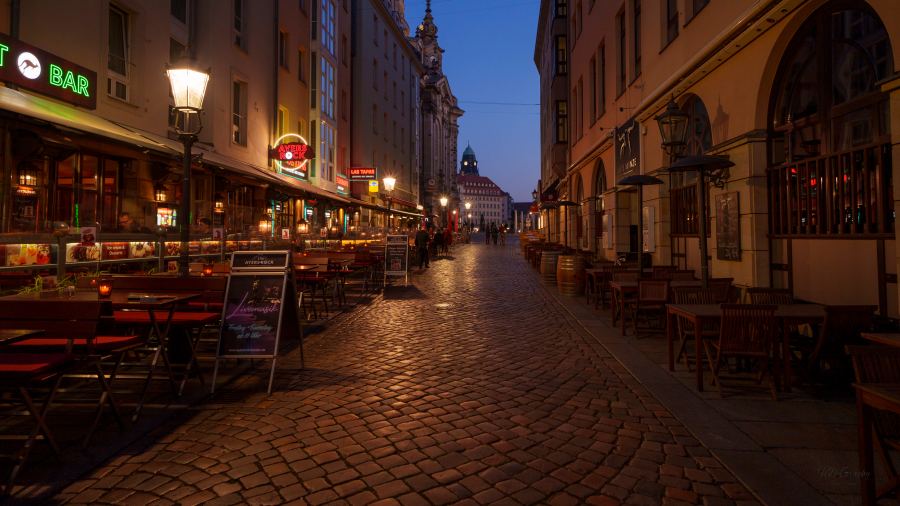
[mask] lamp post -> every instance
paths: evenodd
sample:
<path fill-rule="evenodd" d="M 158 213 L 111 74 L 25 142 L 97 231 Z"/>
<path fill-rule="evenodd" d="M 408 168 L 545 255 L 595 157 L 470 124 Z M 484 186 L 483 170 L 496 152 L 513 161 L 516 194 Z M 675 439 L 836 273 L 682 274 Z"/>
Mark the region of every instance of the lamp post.
<path fill-rule="evenodd" d="M 174 108 L 178 115 L 176 120 L 175 129 L 183 145 L 183 163 L 182 198 L 179 212 L 181 216 L 178 220 L 180 231 L 181 248 L 180 253 L 180 271 L 182 276 L 187 277 L 189 273 L 189 253 L 188 249 L 190 212 L 191 188 L 190 174 L 191 170 L 191 152 L 192 146 L 202 128 L 202 122 L 200 116 L 203 101 L 209 79 L 209 72 L 205 72 L 194 69 L 186 61 L 181 64 L 167 69 L 167 74 L 175 104 Z"/>
<path fill-rule="evenodd" d="M 617 183 L 618 185 L 633 186 L 637 187 L 638 201 L 638 223 L 637 246 L 639 276 L 643 275 L 643 190 L 643 186 L 648 185 L 656 185 L 664 183 L 661 179 L 652 176 L 640 174 L 636 174 L 624 178 Z"/>
<path fill-rule="evenodd" d="M 668 157 L 668 166 L 673 165 L 677 159 L 683 152 L 686 146 L 687 125 L 689 118 L 687 114 L 679 108 L 673 99 L 670 99 L 665 111 L 655 118 L 659 126 L 662 142 L 662 146 Z M 672 248 L 670 243 L 669 254 L 669 263 L 673 264 Z"/>
<path fill-rule="evenodd" d="M 445 221 L 444 225 L 446 225 L 449 221 L 449 217 L 445 213 L 449 200 L 446 196 L 442 196 L 439 200 L 440 204 L 442 208 L 442 221 Z"/>
<path fill-rule="evenodd" d="M 471 215 L 470 211 L 472 206 L 471 202 L 466 201 L 468 202 L 463 203 L 467 213 L 466 227 L 469 228 L 471 224 L 470 223 L 471 219 Z"/>
<path fill-rule="evenodd" d="M 385 190 L 388 194 L 387 201 L 388 207 L 388 211 L 386 215 L 388 232 L 390 232 L 390 224 L 389 220 L 392 204 L 392 193 L 395 187 L 396 181 L 395 177 L 389 176 L 385 176 L 382 180 L 383 185 Z"/>

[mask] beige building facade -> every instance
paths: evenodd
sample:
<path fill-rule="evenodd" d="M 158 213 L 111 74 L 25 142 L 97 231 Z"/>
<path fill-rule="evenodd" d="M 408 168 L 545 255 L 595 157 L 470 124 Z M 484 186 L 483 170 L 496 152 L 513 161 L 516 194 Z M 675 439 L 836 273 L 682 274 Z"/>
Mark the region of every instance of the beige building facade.
<path fill-rule="evenodd" d="M 692 174 L 678 175 L 661 170 L 670 164 L 656 120 L 671 100 L 690 118 L 684 155 L 705 154 L 727 156 L 735 165 L 708 189 L 710 275 L 734 278 L 736 285 L 790 287 L 798 298 L 830 304 L 873 304 L 885 315 L 898 315 L 894 177 L 900 106 L 897 76 L 900 35 L 900 12 L 892 1 L 785 0 L 765 2 L 745 0 L 628 0 L 613 2 L 567 1 L 568 42 L 569 158 L 559 195 L 582 204 L 569 212 L 569 242 L 607 258 L 635 251 L 638 232 L 654 262 L 698 269 L 696 181 Z M 657 175 L 665 184 L 645 188 L 642 206 L 634 189 L 615 184 L 629 173 Z M 637 212 L 644 212 L 644 231 L 637 231 Z"/>

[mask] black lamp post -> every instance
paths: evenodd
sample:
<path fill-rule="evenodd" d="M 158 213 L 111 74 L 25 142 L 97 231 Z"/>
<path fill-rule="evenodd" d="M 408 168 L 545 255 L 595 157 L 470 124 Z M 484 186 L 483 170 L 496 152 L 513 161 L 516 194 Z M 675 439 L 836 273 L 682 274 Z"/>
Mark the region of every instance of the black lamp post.
<path fill-rule="evenodd" d="M 388 194 L 387 201 L 388 207 L 388 211 L 386 215 L 387 226 L 388 234 L 391 231 L 390 220 L 392 204 L 392 194 L 394 190 L 396 182 L 395 178 L 391 176 L 385 176 L 382 181 L 385 190 Z"/>
<path fill-rule="evenodd" d="M 670 99 L 665 111 L 655 118 L 659 126 L 662 142 L 662 146 L 668 157 L 668 166 L 674 164 L 678 157 L 682 155 L 686 147 L 687 125 L 689 118 L 688 114 L 681 110 L 677 105 L 673 99 Z M 674 259 L 672 255 L 672 248 L 670 243 L 669 254 L 670 254 L 669 263 L 674 265 Z"/>
<path fill-rule="evenodd" d="M 638 201 L 638 227 L 637 242 L 638 268 L 641 276 L 643 273 L 643 186 L 648 185 L 658 185 L 664 182 L 660 179 L 652 176 L 641 174 L 635 174 L 622 179 L 616 184 L 626 186 L 633 186 L 637 187 Z"/>
<path fill-rule="evenodd" d="M 191 152 L 192 146 L 202 128 L 202 123 L 200 114 L 205 93 L 209 78 L 209 72 L 205 72 L 194 69 L 187 61 L 166 70 L 175 104 L 173 109 L 179 114 L 176 120 L 175 129 L 183 145 L 183 164 L 182 199 L 180 204 L 178 224 L 180 228 L 180 274 L 186 278 L 189 274 L 189 239 L 191 187 L 190 177 L 192 156 Z"/>

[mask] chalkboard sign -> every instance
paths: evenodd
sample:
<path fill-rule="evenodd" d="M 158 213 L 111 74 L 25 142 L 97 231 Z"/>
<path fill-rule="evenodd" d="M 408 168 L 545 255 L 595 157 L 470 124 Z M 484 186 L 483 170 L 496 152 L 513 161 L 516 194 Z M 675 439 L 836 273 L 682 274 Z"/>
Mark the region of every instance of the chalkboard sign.
<path fill-rule="evenodd" d="M 269 271 L 286 269 L 289 264 L 289 251 L 280 250 L 278 251 L 233 251 L 231 264 L 233 270 L 242 270 Z"/>
<path fill-rule="evenodd" d="M 386 245 L 384 273 L 386 277 L 389 275 L 396 276 L 407 276 L 409 244 L 407 235 L 388 235 L 386 239 Z"/>
<path fill-rule="evenodd" d="M 230 276 L 226 294 L 217 357 L 263 357 L 272 358 L 277 355 L 278 345 L 285 302 L 286 278 L 285 274 L 265 273 L 235 273 Z"/>

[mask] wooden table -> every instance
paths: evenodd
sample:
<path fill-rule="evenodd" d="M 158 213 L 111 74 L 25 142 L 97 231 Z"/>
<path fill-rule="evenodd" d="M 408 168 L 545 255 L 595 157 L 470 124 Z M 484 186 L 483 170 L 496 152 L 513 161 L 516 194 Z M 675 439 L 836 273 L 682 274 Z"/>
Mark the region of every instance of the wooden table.
<path fill-rule="evenodd" d="M 43 330 L 31 329 L 0 329 L 0 346 L 11 344 L 25 339 L 31 337 L 38 336 L 44 332 Z"/>
<path fill-rule="evenodd" d="M 637 293 L 639 288 L 639 281 L 610 281 L 609 284 L 612 294 L 611 301 L 612 325 L 615 326 L 617 321 L 617 312 L 622 315 L 622 335 L 625 336 L 625 302 L 628 294 Z M 701 286 L 701 281 L 697 280 L 678 280 L 674 281 L 668 281 L 670 291 L 674 288 L 692 286 Z M 653 280 L 648 278 L 645 281 Z"/>
<path fill-rule="evenodd" d="M 696 384 L 698 391 L 703 391 L 703 373 L 701 349 L 701 336 L 703 325 L 708 323 L 715 324 L 719 323 L 721 319 L 721 306 L 714 304 L 667 304 L 667 340 L 668 366 L 670 371 L 674 371 L 674 334 L 678 316 L 690 320 L 694 328 L 696 371 Z M 785 327 L 806 323 L 816 323 L 825 319 L 825 306 L 817 304 L 790 304 L 778 306 L 774 316 L 782 322 L 782 351 L 784 378 L 784 387 L 786 391 L 791 391 L 791 356 L 789 346 L 789 333 Z"/>
<path fill-rule="evenodd" d="M 861 337 L 872 342 L 888 346 L 900 348 L 900 333 L 861 333 Z"/>

